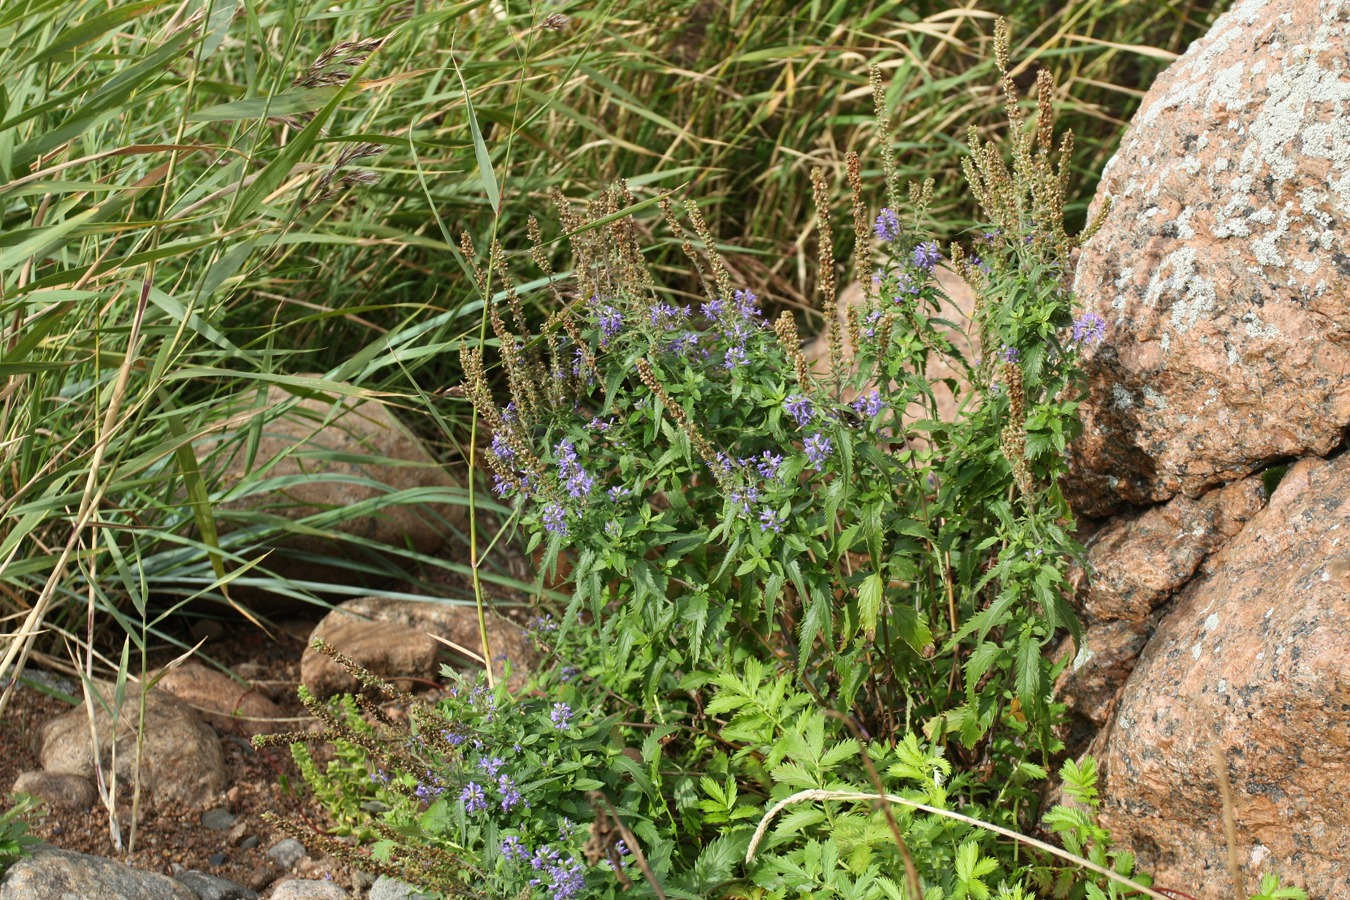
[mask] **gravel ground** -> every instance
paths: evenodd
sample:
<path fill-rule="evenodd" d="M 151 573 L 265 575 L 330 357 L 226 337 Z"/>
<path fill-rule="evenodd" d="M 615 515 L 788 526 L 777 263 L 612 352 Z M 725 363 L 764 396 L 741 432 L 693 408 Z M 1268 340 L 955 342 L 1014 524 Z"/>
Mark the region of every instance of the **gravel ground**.
<path fill-rule="evenodd" d="M 136 831 L 134 853 L 119 853 L 113 850 L 107 813 L 100 805 L 88 811 L 51 810 L 31 824 L 34 835 L 55 846 L 120 860 L 134 867 L 171 875 L 182 869 L 193 869 L 229 879 L 265 894 L 272 882 L 291 871 L 305 878 L 332 877 L 340 886 L 361 890 L 370 880 L 333 860 L 304 858 L 286 871 L 267 858 L 266 851 L 286 837 L 260 818 L 263 811 L 282 810 L 320 830 L 327 818 L 309 796 L 288 753 L 282 748 L 257 751 L 239 734 L 221 734 L 231 789 L 220 806 L 234 816 L 233 824 L 219 831 L 202 824 L 202 812 L 166 807 L 144 810 Z M 247 663 L 268 695 L 291 716 L 306 717 L 295 696 L 303 641 L 287 635 L 277 642 L 260 633 L 244 633 L 228 639 L 208 641 L 202 652 L 232 667 L 240 663 Z M 32 741 L 42 723 L 69 710 L 65 703 L 20 685 L 0 725 L 0 800 L 7 805 L 8 791 L 20 773 L 41 768 Z M 216 811 L 211 821 L 219 826 L 230 818 Z M 123 827 L 124 842 L 128 837 L 129 797 Z M 152 659 L 158 665 L 176 654 L 166 651 L 163 659 Z M 291 788 L 282 788 L 283 777 Z"/>

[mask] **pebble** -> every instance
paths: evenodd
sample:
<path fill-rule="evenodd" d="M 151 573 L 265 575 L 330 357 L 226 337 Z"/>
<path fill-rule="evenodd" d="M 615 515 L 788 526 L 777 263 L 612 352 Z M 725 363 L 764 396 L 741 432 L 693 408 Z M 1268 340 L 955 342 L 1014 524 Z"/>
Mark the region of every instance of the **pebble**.
<path fill-rule="evenodd" d="M 222 807 L 216 807 L 208 810 L 201 814 L 200 823 L 206 828 L 217 831 L 226 831 L 233 827 L 237 821 L 237 817 L 227 809 Z"/>
<path fill-rule="evenodd" d="M 220 866 L 224 865 L 228 862 L 228 858 L 226 854 L 217 852 L 209 857 L 208 862 L 213 866 Z"/>
<path fill-rule="evenodd" d="M 272 893 L 272 900 L 349 900 L 349 894 L 339 886 L 331 881 L 299 879 L 294 879 L 279 884 Z"/>
<path fill-rule="evenodd" d="M 286 838 L 274 845 L 266 851 L 266 856 L 283 869 L 289 869 L 308 854 L 302 843 L 294 838 Z"/>
<path fill-rule="evenodd" d="M 400 880 L 385 876 L 380 876 L 372 885 L 367 900 L 420 900 L 431 895 L 419 893 L 416 888 Z"/>
<path fill-rule="evenodd" d="M 282 873 L 282 869 L 269 859 L 255 866 L 247 879 L 247 883 L 250 888 L 256 891 L 261 891 L 274 882 Z"/>
<path fill-rule="evenodd" d="M 185 885 L 197 895 L 198 900 L 257 900 L 258 894 L 254 891 L 226 879 L 195 870 L 186 870 L 175 875 L 176 880 Z"/>

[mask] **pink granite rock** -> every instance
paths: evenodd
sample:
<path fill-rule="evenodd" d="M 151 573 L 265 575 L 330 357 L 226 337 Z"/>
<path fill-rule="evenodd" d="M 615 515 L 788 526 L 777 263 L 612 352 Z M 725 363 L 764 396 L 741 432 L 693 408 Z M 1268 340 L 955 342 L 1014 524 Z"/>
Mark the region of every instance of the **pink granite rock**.
<path fill-rule="evenodd" d="M 1114 198 L 1106 226 L 1082 251 L 1075 287 L 1089 310 L 1107 319 L 1107 338 L 1087 355 L 1091 395 L 1084 407 L 1085 433 L 1074 447 L 1076 509 L 1098 517 L 1126 505 L 1159 502 L 1181 492 L 1195 497 L 1211 486 L 1240 478 L 1279 458 L 1325 454 L 1340 443 L 1350 416 L 1350 120 L 1349 0 L 1243 0 L 1220 19 L 1150 90 L 1114 158 L 1106 167 L 1094 206 Z"/>
<path fill-rule="evenodd" d="M 1270 500 L 1179 594 L 1146 647 L 1121 696 L 1112 724 L 1100 738 L 1105 772 L 1103 820 L 1122 846 L 1132 848 L 1159 885 L 1182 890 L 1204 900 L 1235 897 L 1228 875 L 1221 803 L 1215 775 L 1215 751 L 1223 756 L 1232 783 L 1240 860 L 1250 886 L 1263 872 L 1276 871 L 1317 897 L 1350 897 L 1350 871 L 1345 848 L 1350 846 L 1350 630 L 1344 625 L 1350 610 L 1350 453 L 1329 462 L 1309 458 L 1292 466 Z"/>
<path fill-rule="evenodd" d="M 1072 711 L 1099 727 L 1105 722 L 1113 699 L 1123 686 L 1157 620 L 1157 612 L 1201 570 L 1206 560 L 1266 504 L 1260 478 L 1253 477 L 1212 491 L 1195 500 L 1182 496 L 1139 513 L 1123 514 L 1107 522 L 1087 540 L 1089 579 L 1082 570 L 1073 573 L 1086 629 L 1083 644 L 1056 683 L 1056 693 Z"/>

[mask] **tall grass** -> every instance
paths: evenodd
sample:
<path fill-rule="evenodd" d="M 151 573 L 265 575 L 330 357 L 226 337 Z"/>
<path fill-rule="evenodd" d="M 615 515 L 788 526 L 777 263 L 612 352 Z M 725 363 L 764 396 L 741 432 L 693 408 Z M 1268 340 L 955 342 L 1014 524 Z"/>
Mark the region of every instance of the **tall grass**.
<path fill-rule="evenodd" d="M 1222 5 L 1071 0 L 1050 10 L 1037 0 L 949 7 L 946 3 L 663 0 L 588 3 L 454 2 L 321 3 L 316 0 L 10 0 L 0 12 L 0 609 L 0 676 L 13 674 L 34 651 L 54 665 L 61 636 L 83 649 L 84 669 L 127 672 L 122 650 L 170 639 L 162 618 L 189 598 L 224 600 L 244 584 L 309 597 L 307 586 L 284 584 L 257 553 L 295 532 L 332 536 L 347 510 L 335 510 L 295 523 L 219 508 L 226 488 L 214 477 L 209 437 L 224 432 L 248 447 L 269 421 L 306 397 L 381 398 L 403 411 L 450 466 L 463 467 L 467 403 L 452 392 L 460 343 L 475 339 L 482 307 L 452 234 L 523 248 L 525 221 L 554 187 L 582 197 L 618 176 L 642 199 L 692 183 L 738 279 L 781 303 L 810 307 L 814 273 L 809 167 L 839 168 L 845 151 L 867 140 L 867 64 L 877 62 L 892 80 L 894 137 L 905 176 L 938 178 L 933 216 L 961 230 L 975 215 L 955 176 L 960 148 L 947 138 L 967 124 L 990 130 L 1003 114 L 989 60 L 993 16 L 1021 20 L 1014 52 L 1029 82 L 1039 61 L 1053 61 L 1064 97 L 1062 119 L 1091 149 L 1077 155 L 1089 174 L 1100 169 L 1147 83 L 1216 16 Z M 408 552 L 346 563 L 359 573 L 415 577 L 422 566 L 467 570 L 454 550 L 435 559 Z M 387 498 L 389 503 L 468 502 L 467 489 Z M 489 554 L 484 576 L 502 585 L 522 586 Z"/>

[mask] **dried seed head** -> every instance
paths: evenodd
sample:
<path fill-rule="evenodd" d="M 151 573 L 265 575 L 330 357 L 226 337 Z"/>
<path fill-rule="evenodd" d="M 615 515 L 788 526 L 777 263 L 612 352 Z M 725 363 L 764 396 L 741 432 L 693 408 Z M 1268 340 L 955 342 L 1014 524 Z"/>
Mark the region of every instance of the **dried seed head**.
<path fill-rule="evenodd" d="M 722 259 L 716 249 L 716 243 L 710 229 L 697 206 L 692 200 L 685 200 L 685 207 L 696 233 L 704 245 L 704 251 L 711 265 L 715 282 L 720 295 L 725 298 L 731 298 L 733 291 L 731 279 Z"/>
<path fill-rule="evenodd" d="M 789 310 L 783 310 L 775 322 L 774 327 L 780 343 L 786 354 L 793 364 L 798 384 L 804 389 L 809 388 L 809 365 L 801 348 L 801 341 L 794 317 Z"/>
<path fill-rule="evenodd" d="M 668 225 L 671 229 L 672 233 L 681 239 L 681 247 L 682 251 L 694 266 L 706 297 L 711 301 L 716 299 L 716 292 L 698 255 L 688 237 L 688 233 L 675 215 L 671 204 L 667 198 L 662 197 L 658 204 Z"/>
<path fill-rule="evenodd" d="M 684 410 L 666 391 L 656 375 L 648 360 L 641 358 L 636 364 L 640 380 L 650 389 L 682 431 L 688 437 L 693 448 L 708 466 L 723 490 L 730 490 L 732 486 L 731 474 L 733 463 L 726 457 L 720 458 L 708 441 L 690 419 Z"/>
<path fill-rule="evenodd" d="M 839 326 L 834 266 L 835 266 L 829 209 L 829 197 L 828 186 L 823 169 L 816 167 L 811 170 L 811 177 L 816 214 L 818 238 L 819 268 L 818 280 L 824 300 L 823 309 L 826 321 L 827 344 L 829 349 L 830 367 L 837 392 L 842 384 L 843 374 L 842 337 Z"/>

